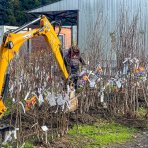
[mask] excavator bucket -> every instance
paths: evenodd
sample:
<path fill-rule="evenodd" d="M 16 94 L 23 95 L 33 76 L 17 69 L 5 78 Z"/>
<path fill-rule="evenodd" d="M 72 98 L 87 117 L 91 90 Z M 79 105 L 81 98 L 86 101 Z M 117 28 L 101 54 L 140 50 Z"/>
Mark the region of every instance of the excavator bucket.
<path fill-rule="evenodd" d="M 68 110 L 65 111 L 67 112 L 73 112 L 77 110 L 78 106 L 78 101 L 77 97 L 75 97 L 71 99 L 70 102 L 70 106 Z"/>
<path fill-rule="evenodd" d="M 77 110 L 78 106 L 78 99 L 75 95 L 74 85 L 72 82 L 70 85 L 70 89 L 71 91 L 69 97 L 69 101 L 70 103 L 69 108 L 66 109 L 66 113 L 73 112 Z"/>
<path fill-rule="evenodd" d="M 6 110 L 6 108 L 1 98 L 0 103 L 0 120 L 4 114 L 4 113 Z"/>

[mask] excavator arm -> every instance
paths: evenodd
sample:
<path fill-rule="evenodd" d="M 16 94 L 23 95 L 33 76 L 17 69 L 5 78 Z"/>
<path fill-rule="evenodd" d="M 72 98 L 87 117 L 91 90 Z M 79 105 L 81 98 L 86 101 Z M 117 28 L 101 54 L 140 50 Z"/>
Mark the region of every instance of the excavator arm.
<path fill-rule="evenodd" d="M 2 99 L 3 98 L 2 94 L 5 81 L 5 75 L 7 71 L 8 66 L 11 61 L 19 51 L 20 49 L 20 48 L 24 42 L 32 38 L 42 35 L 45 39 L 50 48 L 51 48 L 57 62 L 66 80 L 67 78 L 68 80 L 68 73 L 65 66 L 64 61 L 61 54 L 60 49 L 60 42 L 57 36 L 57 35 L 48 19 L 43 15 L 41 16 L 35 20 L 17 29 L 10 32 L 8 32 L 4 35 L 2 44 L 0 48 L 0 97 L 1 95 L 0 102 L 0 114 L 7 108 L 3 107 L 4 105 Z M 40 27 L 24 33 L 18 33 L 21 31 L 25 28 L 37 22 L 40 21 Z"/>

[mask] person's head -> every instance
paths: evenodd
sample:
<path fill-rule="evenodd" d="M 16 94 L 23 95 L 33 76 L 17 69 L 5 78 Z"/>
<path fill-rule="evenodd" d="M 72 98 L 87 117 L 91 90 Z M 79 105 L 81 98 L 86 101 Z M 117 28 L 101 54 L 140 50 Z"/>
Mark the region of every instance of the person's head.
<path fill-rule="evenodd" d="M 68 53 L 69 56 L 71 57 L 75 55 L 79 55 L 80 53 L 80 48 L 79 50 L 78 46 L 74 46 L 74 45 L 70 47 Z"/>
<path fill-rule="evenodd" d="M 80 51 L 79 47 L 75 45 L 76 46 L 73 46 L 71 47 L 73 52 L 75 53 L 79 53 Z"/>

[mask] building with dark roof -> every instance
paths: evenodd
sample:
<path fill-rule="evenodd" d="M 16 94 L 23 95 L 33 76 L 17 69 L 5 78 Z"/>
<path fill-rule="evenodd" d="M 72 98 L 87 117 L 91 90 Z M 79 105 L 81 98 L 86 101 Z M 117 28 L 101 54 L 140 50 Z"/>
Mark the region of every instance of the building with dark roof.
<path fill-rule="evenodd" d="M 89 48 L 89 41 L 92 40 L 99 40 L 100 38 L 98 36 L 100 33 L 102 45 L 105 45 L 104 50 L 108 51 L 111 47 L 111 34 L 117 29 L 117 25 L 121 16 L 121 11 L 127 12 L 128 20 L 129 22 L 133 20 L 134 16 L 138 14 L 139 20 L 139 24 L 138 24 L 140 32 L 142 32 L 142 35 L 144 47 L 145 50 L 148 50 L 148 24 L 148 0 L 62 0 L 55 3 L 40 7 L 29 11 L 28 13 L 36 14 L 38 15 L 43 14 L 47 15 L 50 19 L 51 20 L 61 20 L 63 26 L 77 26 L 77 35 L 75 34 L 73 35 L 77 36 L 78 44 L 81 49 L 86 50 Z"/>

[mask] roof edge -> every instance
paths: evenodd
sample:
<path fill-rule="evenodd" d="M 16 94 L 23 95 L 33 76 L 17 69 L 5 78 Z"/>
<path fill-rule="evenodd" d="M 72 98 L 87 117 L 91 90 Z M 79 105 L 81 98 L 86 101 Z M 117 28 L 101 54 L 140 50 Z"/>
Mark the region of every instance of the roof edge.
<path fill-rule="evenodd" d="M 27 13 L 32 13 L 32 11 L 33 11 L 40 8 L 53 4 L 57 3 L 63 0 L 56 0 L 56 2 L 51 3 L 50 1 L 48 4 L 37 7 L 28 11 L 25 12 Z"/>

